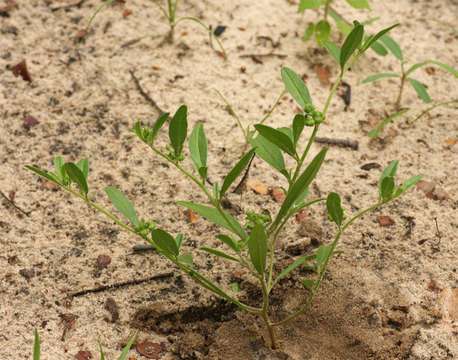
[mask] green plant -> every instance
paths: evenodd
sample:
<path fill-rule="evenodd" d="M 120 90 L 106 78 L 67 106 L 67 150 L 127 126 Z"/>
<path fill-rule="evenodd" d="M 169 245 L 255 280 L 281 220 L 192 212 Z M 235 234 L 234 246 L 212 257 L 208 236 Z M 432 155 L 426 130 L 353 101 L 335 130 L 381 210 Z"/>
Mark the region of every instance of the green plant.
<path fill-rule="evenodd" d="M 102 213 L 124 229 L 144 239 L 159 253 L 196 282 L 216 295 L 236 305 L 242 310 L 260 317 L 264 322 L 268 331 L 272 347 L 277 347 L 275 328 L 294 319 L 308 310 L 321 285 L 328 265 L 345 230 L 358 219 L 367 213 L 396 199 L 421 179 L 417 175 L 398 186 L 394 183 L 399 162 L 394 161 L 389 164 L 380 177 L 378 199 L 374 204 L 353 214 L 345 214 L 339 194 L 332 192 L 325 198 L 308 199 L 309 189 L 324 162 L 327 150 L 323 149 L 305 166 L 309 154 L 321 124 L 326 120 L 328 110 L 337 88 L 346 71 L 387 29 L 368 39 L 364 39 L 364 26 L 356 22 L 339 51 L 340 75 L 331 90 L 321 111 L 317 110 L 305 84 L 295 72 L 288 68 L 282 68 L 281 75 L 286 89 L 302 110 L 296 115 L 288 128 L 275 128 L 262 124 L 254 125 L 257 135 L 250 140 L 252 148 L 241 157 L 220 183 L 208 184 L 207 139 L 202 123 L 196 123 L 189 137 L 189 150 L 193 171 L 184 163 L 187 158 L 184 147 L 188 132 L 187 109 L 183 104 L 171 118 L 168 114 L 162 114 L 152 126 L 145 126 L 137 122 L 133 129 L 138 138 L 150 148 L 152 152 L 170 164 L 202 191 L 207 200 L 206 204 L 178 200 L 178 204 L 197 213 L 204 218 L 220 227 L 222 231 L 217 237 L 225 249 L 202 246 L 200 250 L 245 268 L 251 279 L 257 281 L 262 293 L 262 300 L 258 307 L 244 303 L 232 290 L 232 285 L 223 286 L 204 275 L 193 261 L 193 255 L 183 250 L 184 234 L 172 234 L 156 225 L 152 220 L 140 220 L 132 203 L 121 191 L 110 187 L 105 190 L 114 207 L 125 217 L 128 223 L 91 199 L 88 183 L 88 163 L 86 159 L 77 163 L 65 162 L 59 156 L 54 162 L 55 171 L 47 171 L 33 165 L 26 168 L 56 184 L 69 193 L 81 199 L 92 208 Z M 285 179 L 285 198 L 274 218 L 262 213 L 247 212 L 245 223 L 222 208 L 222 202 L 228 191 L 250 162 L 254 154 L 265 161 Z M 317 203 L 325 203 L 329 220 L 338 226 L 332 243 L 321 245 L 314 253 L 298 257 L 287 267 L 276 273 L 274 266 L 276 262 L 276 245 L 282 232 L 290 220 L 296 213 Z M 275 286 L 283 279 L 303 266 L 313 267 L 315 276 L 300 280 L 309 295 L 301 306 L 281 320 L 271 313 L 270 295 Z M 169 145 L 164 149 L 158 147 L 155 141 L 161 129 L 168 122 Z M 312 129 L 306 144 L 301 141 L 305 129 Z M 286 167 L 285 155 L 290 157 L 295 164 L 291 167 Z"/>
<path fill-rule="evenodd" d="M 219 39 L 214 35 L 211 27 L 207 25 L 199 19 L 195 17 L 189 16 L 178 17 L 177 12 L 179 0 L 151 0 L 153 4 L 157 7 L 163 16 L 167 19 L 169 27 L 169 32 L 167 36 L 167 40 L 172 43 L 174 40 L 175 28 L 179 23 L 187 21 L 195 23 L 204 29 L 208 34 L 210 43 L 213 49 L 213 40 L 216 41 L 223 57 L 227 59 L 227 55 L 223 45 Z M 91 16 L 88 23 L 87 29 L 89 29 L 98 13 L 107 7 L 115 3 L 120 0 L 104 0 L 102 4 L 98 7 Z M 161 2 L 164 6 L 160 4 Z"/>
<path fill-rule="evenodd" d="M 39 360 L 41 359 L 40 338 L 37 330 L 35 328 L 34 335 L 34 339 L 33 350 L 32 359 L 35 360 Z M 136 339 L 136 334 L 134 334 L 134 335 L 130 337 L 127 344 L 126 345 L 123 349 L 119 357 L 118 356 L 118 360 L 127 360 L 127 357 L 130 350 L 133 344 Z M 102 348 L 101 344 L 99 343 L 100 360 L 105 360 L 105 355 Z"/>
<path fill-rule="evenodd" d="M 410 85 L 415 91 L 417 95 L 424 103 L 429 104 L 434 103 L 429 93 L 426 85 L 412 77 L 417 70 L 425 66 L 430 65 L 436 66 L 458 78 L 458 71 L 451 66 L 435 60 L 427 60 L 408 66 L 405 60 L 403 52 L 399 44 L 395 40 L 391 39 L 387 44 L 394 55 L 399 62 L 400 68 L 400 72 L 387 72 L 377 73 L 369 76 L 362 81 L 362 85 L 376 82 L 385 79 L 393 78 L 398 80 L 399 85 L 394 104 L 394 113 L 384 118 L 368 135 L 371 137 L 378 137 L 387 124 L 391 123 L 395 119 L 407 113 L 409 109 L 402 106 L 402 100 L 406 85 Z M 433 104 L 414 118 L 413 122 L 417 121 L 422 116 L 440 106 L 447 106 L 458 103 L 458 100 L 441 101 Z"/>

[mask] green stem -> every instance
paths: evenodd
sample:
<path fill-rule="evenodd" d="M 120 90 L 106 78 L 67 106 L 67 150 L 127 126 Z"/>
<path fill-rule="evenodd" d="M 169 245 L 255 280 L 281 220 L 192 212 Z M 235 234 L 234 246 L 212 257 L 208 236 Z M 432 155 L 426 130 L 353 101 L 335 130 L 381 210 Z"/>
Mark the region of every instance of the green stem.
<path fill-rule="evenodd" d="M 455 100 L 446 101 L 437 103 L 432 105 L 423 111 L 418 115 L 411 121 L 407 121 L 409 125 L 411 125 L 417 121 L 426 114 L 437 108 L 441 106 L 446 106 L 451 104 L 456 103 L 458 104 L 458 99 L 453 99 Z"/>
<path fill-rule="evenodd" d="M 399 90 L 398 95 L 395 102 L 395 110 L 398 111 L 400 110 L 403 93 L 405 87 L 406 75 L 403 62 L 401 62 L 401 73 Z"/>
<path fill-rule="evenodd" d="M 325 4 L 324 15 L 324 20 L 327 21 L 330 5 L 332 0 L 327 0 Z"/>

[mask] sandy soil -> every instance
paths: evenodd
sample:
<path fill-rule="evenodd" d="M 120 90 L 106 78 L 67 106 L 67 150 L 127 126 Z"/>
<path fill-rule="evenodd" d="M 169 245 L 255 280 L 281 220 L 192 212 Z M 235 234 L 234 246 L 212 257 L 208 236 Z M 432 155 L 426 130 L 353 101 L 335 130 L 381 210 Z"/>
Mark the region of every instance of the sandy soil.
<path fill-rule="evenodd" d="M 279 69 L 285 64 L 305 75 L 315 103 L 323 103 L 328 87 L 320 83 L 314 69 L 318 65 L 337 69 L 330 58 L 299 38 L 307 21 L 316 18 L 312 11 L 302 17 L 297 14 L 295 1 L 277 0 L 245 1 L 183 1 L 180 13 L 198 16 L 210 24 L 228 26 L 222 37 L 230 58 L 226 62 L 209 48 L 207 36 L 192 24 L 183 23 L 177 30 L 175 45 L 159 45 L 168 28 L 149 1 L 131 0 L 125 5 L 133 13 L 123 19 L 121 6 L 108 9 L 99 16 L 86 42 L 75 47 L 74 36 L 100 1 L 88 0 L 78 7 L 54 11 L 50 8 L 64 2 L 46 0 L 18 0 L 9 17 L 0 17 L 0 190 L 7 195 L 14 193 L 14 203 L 30 214 L 26 217 L 3 200 L 0 207 L 0 350 L 2 359 L 30 359 L 34 327 L 41 333 L 44 359 L 74 359 L 79 350 L 91 351 L 95 359 L 99 339 L 112 360 L 135 327 L 140 330 L 140 338 L 160 344 L 162 359 L 452 359 L 458 357 L 458 290 L 456 233 L 458 229 L 458 126 L 456 110 L 440 109 L 407 130 L 395 125 L 385 143 L 369 143 L 366 123 L 390 108 L 397 86 L 391 81 L 364 87 L 357 83 L 372 72 L 397 68 L 393 57 L 381 58 L 370 52 L 345 80 L 352 86 L 352 104 L 346 113 L 339 97 L 332 104 L 329 122 L 322 127 L 322 136 L 359 141 L 359 151 L 332 147 L 314 189 L 315 193 L 336 190 L 344 197 L 347 211 L 373 203 L 379 170 L 362 171 L 361 166 L 372 162 L 385 166 L 392 158 L 401 160 L 400 177 L 421 173 L 445 193 L 444 200 L 434 200 L 417 190 L 357 223 L 343 238 L 340 255 L 334 260 L 312 311 L 280 331 L 282 351 L 272 352 L 266 348 L 261 323 L 216 301 L 154 253 L 132 254 L 132 247 L 139 240 L 119 231 L 115 226 L 64 193 L 53 190 L 22 168 L 30 163 L 49 168 L 52 157 L 61 153 L 68 159 L 91 158 L 91 188 L 100 202 L 107 203 L 102 191 L 105 185 L 116 185 L 129 194 L 142 217 L 150 217 L 172 232 L 184 231 L 189 237 L 188 249 L 204 244 L 215 244 L 215 229 L 201 219 L 190 225 L 175 200 L 201 198 L 194 188 L 144 148 L 129 130 L 136 119 L 151 121 L 159 114 L 139 94 L 129 72 L 133 70 L 143 86 L 162 108 L 173 112 L 181 102 L 189 106 L 191 123 L 203 119 L 210 142 L 210 175 L 219 180 L 243 150 L 242 136 L 213 89 L 221 91 L 247 123 L 259 120 L 282 90 Z M 338 7 L 348 18 L 380 16 L 380 20 L 368 28 L 375 30 L 398 21 L 403 25 L 393 33 L 402 45 L 410 62 L 434 58 L 450 64 L 458 64 L 456 21 L 458 2 L 442 0 L 373 1 L 373 13 L 353 12 L 346 6 Z M 416 77 L 427 83 L 435 100 L 458 98 L 456 81 L 438 70 L 434 73 L 421 70 Z M 279 311 L 290 309 L 304 295 L 295 277 L 284 282 L 277 296 Z M 142 279 L 158 274 L 169 274 L 165 278 L 67 300 L 72 292 L 135 279 Z M 281 254 L 285 259 L 294 244 L 310 250 L 310 234 L 299 229 L 305 225 L 293 223 L 286 231 Z M 225 284 L 240 276 L 235 269 L 205 256 L 197 256 L 197 262 Z M 276 210 L 271 197 L 247 191 L 241 198 L 234 195 L 232 200 L 245 208 Z M 250 176 L 271 187 L 282 183 L 263 163 L 256 161 Z M 278 126 L 291 122 L 294 104 L 285 96 L 270 122 Z M 333 231 L 319 206 L 306 219 L 322 229 L 321 243 L 329 240 Z M 259 64 L 241 55 L 272 52 L 272 42 L 260 40 L 265 35 L 280 43 L 274 51 L 287 57 L 266 57 Z M 9 68 L 25 58 L 33 83 L 15 77 Z M 111 297 L 119 308 L 119 319 L 112 319 L 104 304 Z M 407 91 L 404 104 L 415 107 L 421 105 L 412 90 Z M 112 262 L 104 269 L 97 269 L 97 257 L 108 254 Z M 22 124 L 26 116 L 33 116 L 40 122 L 27 131 Z M 394 220 L 393 226 L 381 227 L 377 216 L 386 215 Z M 127 48 L 120 45 L 145 34 L 149 36 Z M 256 300 L 248 283 L 242 283 L 242 291 Z M 133 350 L 131 359 L 147 359 Z"/>

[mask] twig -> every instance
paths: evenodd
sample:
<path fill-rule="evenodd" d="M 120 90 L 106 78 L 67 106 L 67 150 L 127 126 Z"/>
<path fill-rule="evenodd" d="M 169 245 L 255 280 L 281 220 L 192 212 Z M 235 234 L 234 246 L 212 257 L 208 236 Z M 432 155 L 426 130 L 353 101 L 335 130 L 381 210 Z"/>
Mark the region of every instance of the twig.
<path fill-rule="evenodd" d="M 98 288 L 87 289 L 76 292 L 69 295 L 70 298 L 80 297 L 88 294 L 92 294 L 106 291 L 110 290 L 114 290 L 135 285 L 141 284 L 155 280 L 159 280 L 169 278 L 174 276 L 173 272 L 166 272 L 168 273 L 157 274 L 148 278 L 131 280 L 119 283 L 97 287 Z"/>
<path fill-rule="evenodd" d="M 18 206 L 11 200 L 1 191 L 0 190 L 0 194 L 7 202 L 9 204 L 13 207 L 18 211 L 23 214 L 27 216 L 30 216 L 30 212 L 27 212 L 22 209 Z"/>
<path fill-rule="evenodd" d="M 133 70 L 129 70 L 130 73 L 132 78 L 136 85 L 137 89 L 143 98 L 154 108 L 161 114 L 166 113 L 162 109 L 156 102 L 156 101 L 152 99 L 150 95 L 145 91 L 141 85 L 139 80 L 136 76 Z"/>
<path fill-rule="evenodd" d="M 69 9 L 73 7 L 81 7 L 86 0 L 80 0 L 73 3 L 67 4 L 57 5 L 50 7 L 50 10 L 53 12 L 60 10 L 65 10 Z"/>
<path fill-rule="evenodd" d="M 234 189 L 232 192 L 235 193 L 239 193 L 241 192 L 241 188 L 245 183 L 248 177 L 251 166 L 252 163 L 255 157 L 255 155 L 253 154 L 250 160 L 243 176 L 242 177 L 242 178 L 238 184 Z"/>
<path fill-rule="evenodd" d="M 151 246 L 152 245 L 147 244 L 136 244 L 138 245 L 134 245 L 132 248 L 133 253 L 140 253 L 152 251 L 156 250 Z"/>
<path fill-rule="evenodd" d="M 331 145 L 332 145 L 344 148 L 349 148 L 355 151 L 359 150 L 359 142 L 354 140 L 344 139 L 334 139 L 323 137 L 316 137 L 315 140 L 316 143 Z"/>
<path fill-rule="evenodd" d="M 287 57 L 289 55 L 272 52 L 268 53 L 260 54 L 243 54 L 238 57 L 243 58 L 250 58 L 256 63 L 261 64 L 263 63 L 261 59 L 261 58 L 272 57 L 277 57 L 281 59 L 283 59 Z"/>

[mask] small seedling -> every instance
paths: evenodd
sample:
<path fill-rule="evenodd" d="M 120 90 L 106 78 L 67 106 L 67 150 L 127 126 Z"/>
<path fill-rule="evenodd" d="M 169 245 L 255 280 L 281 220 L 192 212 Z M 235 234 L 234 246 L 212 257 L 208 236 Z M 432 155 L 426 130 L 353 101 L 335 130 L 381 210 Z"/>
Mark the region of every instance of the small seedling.
<path fill-rule="evenodd" d="M 192 22 L 197 24 L 201 27 L 208 33 L 210 44 L 213 49 L 213 41 L 216 41 L 223 57 L 226 59 L 227 55 L 222 43 L 216 35 L 215 37 L 211 27 L 207 25 L 198 18 L 190 16 L 177 17 L 177 13 L 179 0 L 152 0 L 152 2 L 159 10 L 163 16 L 167 19 L 169 27 L 169 32 L 166 39 L 171 43 L 173 43 L 175 35 L 175 29 L 178 24 L 182 22 Z M 105 8 L 115 3 L 120 0 L 104 0 L 102 4 L 98 7 L 90 17 L 86 31 L 87 33 L 97 15 Z M 165 6 L 161 5 L 162 2 Z"/>
<path fill-rule="evenodd" d="M 41 358 L 41 349 L 40 338 L 37 330 L 35 328 L 34 335 L 33 353 L 32 358 L 34 360 L 40 360 Z M 127 357 L 130 350 L 136 339 L 137 334 L 134 334 L 134 335 L 130 337 L 127 344 L 126 345 L 123 349 L 119 357 L 118 356 L 118 360 L 127 360 Z M 106 358 L 104 352 L 100 343 L 99 342 L 99 346 L 100 360 L 106 360 Z"/>
<path fill-rule="evenodd" d="M 412 77 L 417 70 L 427 65 L 436 66 L 458 78 L 458 71 L 451 66 L 435 60 L 427 60 L 408 66 L 405 60 L 403 52 L 399 44 L 394 39 L 390 38 L 386 45 L 399 62 L 400 66 L 400 72 L 389 72 L 377 73 L 369 76 L 362 81 L 362 84 L 367 84 L 390 78 L 395 79 L 399 82 L 398 92 L 393 105 L 394 109 L 393 113 L 382 120 L 368 135 L 371 137 L 378 137 L 387 124 L 391 123 L 395 119 L 407 113 L 409 109 L 402 106 L 402 100 L 406 85 L 410 85 L 416 93 L 419 99 L 428 104 L 433 104 L 415 117 L 411 123 L 415 122 L 424 115 L 438 107 L 443 106 L 447 106 L 457 104 L 458 100 L 451 100 L 434 103 L 429 93 L 426 85 Z"/>
<path fill-rule="evenodd" d="M 321 124 L 326 120 L 329 107 L 339 84 L 347 70 L 387 29 L 365 40 L 363 24 L 356 23 L 339 50 L 340 75 L 330 91 L 321 112 L 317 109 L 305 84 L 297 73 L 286 67 L 280 72 L 286 89 L 302 110 L 293 117 L 290 127 L 275 128 L 259 123 L 254 126 L 257 133 L 250 141 L 251 149 L 245 153 L 221 181 L 208 185 L 207 139 L 202 123 L 197 123 L 191 132 L 188 143 L 189 157 L 184 149 L 188 134 L 187 108 L 183 105 L 171 116 L 164 114 L 150 127 L 137 122 L 133 129 L 138 138 L 158 156 L 172 166 L 199 189 L 207 199 L 206 203 L 179 201 L 179 205 L 195 212 L 222 230 L 216 237 L 221 242 L 222 248 L 203 246 L 199 249 L 210 255 L 235 264 L 245 269 L 251 281 L 257 282 L 262 295 L 259 305 L 255 306 L 244 303 L 239 297 L 238 286 L 216 282 L 202 273 L 199 264 L 194 262 L 192 254 L 185 250 L 186 237 L 182 234 L 172 234 L 150 220 L 140 219 L 131 201 L 119 190 L 108 186 L 105 191 L 113 206 L 125 219 L 120 217 L 93 201 L 88 184 L 88 163 L 86 159 L 77 163 L 65 162 L 59 157 L 54 161 L 55 171 L 47 171 L 35 166 L 26 166 L 29 170 L 56 184 L 69 193 L 81 199 L 92 208 L 103 214 L 127 231 L 144 239 L 161 255 L 199 284 L 217 296 L 262 319 L 268 331 L 272 348 L 278 347 L 274 329 L 291 321 L 307 311 L 310 307 L 321 285 L 329 263 L 345 230 L 365 214 L 398 198 L 421 179 L 417 175 L 398 185 L 394 182 L 399 163 L 393 160 L 380 175 L 377 199 L 373 204 L 355 213 L 344 212 L 339 194 L 332 192 L 325 198 L 310 198 L 309 189 L 325 160 L 327 148 L 323 148 L 308 162 L 309 154 Z M 228 191 L 250 163 L 253 156 L 263 160 L 284 178 L 285 197 L 274 217 L 264 213 L 246 212 L 245 219 L 233 216 L 223 208 L 222 202 Z M 284 229 L 288 227 L 289 222 L 299 211 L 319 203 L 324 203 L 329 221 L 336 225 L 334 241 L 320 246 L 314 253 L 300 256 L 280 271 L 274 271 L 277 258 L 277 244 Z M 300 280 L 307 294 L 305 301 L 292 312 L 283 317 L 271 312 L 270 297 L 272 290 L 295 271 L 303 267 L 312 268 L 315 274 Z M 155 140 L 162 128 L 167 122 L 170 144 L 165 148 L 160 148 Z M 307 142 L 302 141 L 306 129 L 310 129 Z M 285 155 L 292 160 L 293 165 L 288 167 Z"/>

